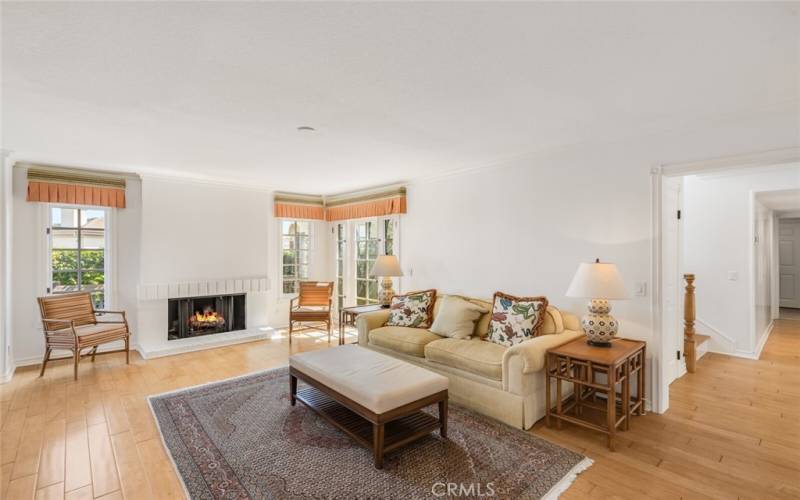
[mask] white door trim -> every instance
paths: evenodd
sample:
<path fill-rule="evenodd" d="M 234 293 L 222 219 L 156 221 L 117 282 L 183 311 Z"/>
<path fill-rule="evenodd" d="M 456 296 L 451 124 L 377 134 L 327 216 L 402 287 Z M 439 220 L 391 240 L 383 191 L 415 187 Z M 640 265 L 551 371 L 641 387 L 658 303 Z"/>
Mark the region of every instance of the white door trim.
<path fill-rule="evenodd" d="M 672 356 L 672 344 L 669 337 L 663 334 L 662 321 L 662 287 L 663 283 L 662 248 L 662 186 L 664 177 L 682 176 L 717 171 L 745 168 L 759 168 L 796 162 L 800 162 L 800 147 L 790 147 L 694 161 L 657 165 L 651 168 L 651 291 L 651 327 L 653 332 L 651 374 L 650 394 L 652 394 L 651 407 L 654 412 L 664 413 L 669 408 L 669 365 L 667 356 Z"/>

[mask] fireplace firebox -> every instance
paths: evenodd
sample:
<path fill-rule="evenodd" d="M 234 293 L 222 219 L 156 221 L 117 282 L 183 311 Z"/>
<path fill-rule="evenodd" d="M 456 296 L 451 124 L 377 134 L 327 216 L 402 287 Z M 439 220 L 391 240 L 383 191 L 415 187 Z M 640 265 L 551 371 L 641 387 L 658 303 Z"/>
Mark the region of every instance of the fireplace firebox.
<path fill-rule="evenodd" d="M 245 294 L 204 296 L 168 299 L 168 340 L 174 340 L 246 329 L 246 305 Z"/>

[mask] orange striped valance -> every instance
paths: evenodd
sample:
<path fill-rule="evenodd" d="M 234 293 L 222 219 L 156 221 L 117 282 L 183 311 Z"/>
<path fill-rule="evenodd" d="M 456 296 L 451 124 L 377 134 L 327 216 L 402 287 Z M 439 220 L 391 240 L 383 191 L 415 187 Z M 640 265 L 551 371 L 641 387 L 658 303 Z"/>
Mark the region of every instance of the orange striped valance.
<path fill-rule="evenodd" d="M 284 193 L 275 193 L 274 214 L 276 218 L 293 218 L 304 219 L 325 220 L 325 207 L 323 198 L 319 196 Z"/>
<path fill-rule="evenodd" d="M 407 210 L 406 201 L 406 192 L 404 187 L 384 190 L 362 195 L 345 195 L 333 197 L 326 199 L 326 216 L 328 221 L 351 219 L 399 214 L 405 214 Z"/>
<path fill-rule="evenodd" d="M 84 170 L 49 167 L 29 166 L 27 175 L 28 179 L 27 201 L 37 202 L 61 203 L 104 206 L 122 208 L 126 207 L 125 190 L 126 182 L 124 177 Z"/>
<path fill-rule="evenodd" d="M 274 213 L 276 218 L 292 218 L 311 219 L 332 221 L 382 216 L 397 214 L 405 214 L 407 210 L 406 201 L 406 187 L 394 187 L 375 190 L 324 197 L 320 196 L 280 193 L 276 193 Z"/>

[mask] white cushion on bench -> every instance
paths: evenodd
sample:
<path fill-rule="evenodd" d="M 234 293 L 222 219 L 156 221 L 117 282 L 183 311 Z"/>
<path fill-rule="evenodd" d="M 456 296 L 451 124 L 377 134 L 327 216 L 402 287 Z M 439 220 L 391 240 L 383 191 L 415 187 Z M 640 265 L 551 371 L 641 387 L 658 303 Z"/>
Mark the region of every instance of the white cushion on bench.
<path fill-rule="evenodd" d="M 448 389 L 448 379 L 433 372 L 383 354 L 354 345 L 345 345 L 332 348 L 296 354 L 289 358 L 289 365 L 353 401 L 377 414 L 384 413 L 407 404 Z"/>

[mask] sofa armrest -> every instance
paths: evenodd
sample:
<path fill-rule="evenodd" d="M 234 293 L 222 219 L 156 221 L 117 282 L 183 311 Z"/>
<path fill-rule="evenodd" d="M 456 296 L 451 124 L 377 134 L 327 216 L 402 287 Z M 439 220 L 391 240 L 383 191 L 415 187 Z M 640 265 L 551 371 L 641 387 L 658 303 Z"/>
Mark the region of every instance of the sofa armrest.
<path fill-rule="evenodd" d="M 390 310 L 388 309 L 361 314 L 356 318 L 356 325 L 358 333 L 358 343 L 365 346 L 368 342 L 368 335 L 369 331 L 384 326 L 388 320 L 390 315 Z"/>
<path fill-rule="evenodd" d="M 583 331 L 565 330 L 558 334 L 542 335 L 533 339 L 525 341 L 509 348 L 504 354 L 502 362 L 503 378 L 503 389 L 510 392 L 519 393 L 525 385 L 523 379 L 525 375 L 543 370 L 545 363 L 545 354 L 547 350 L 561 345 L 583 336 Z"/>

